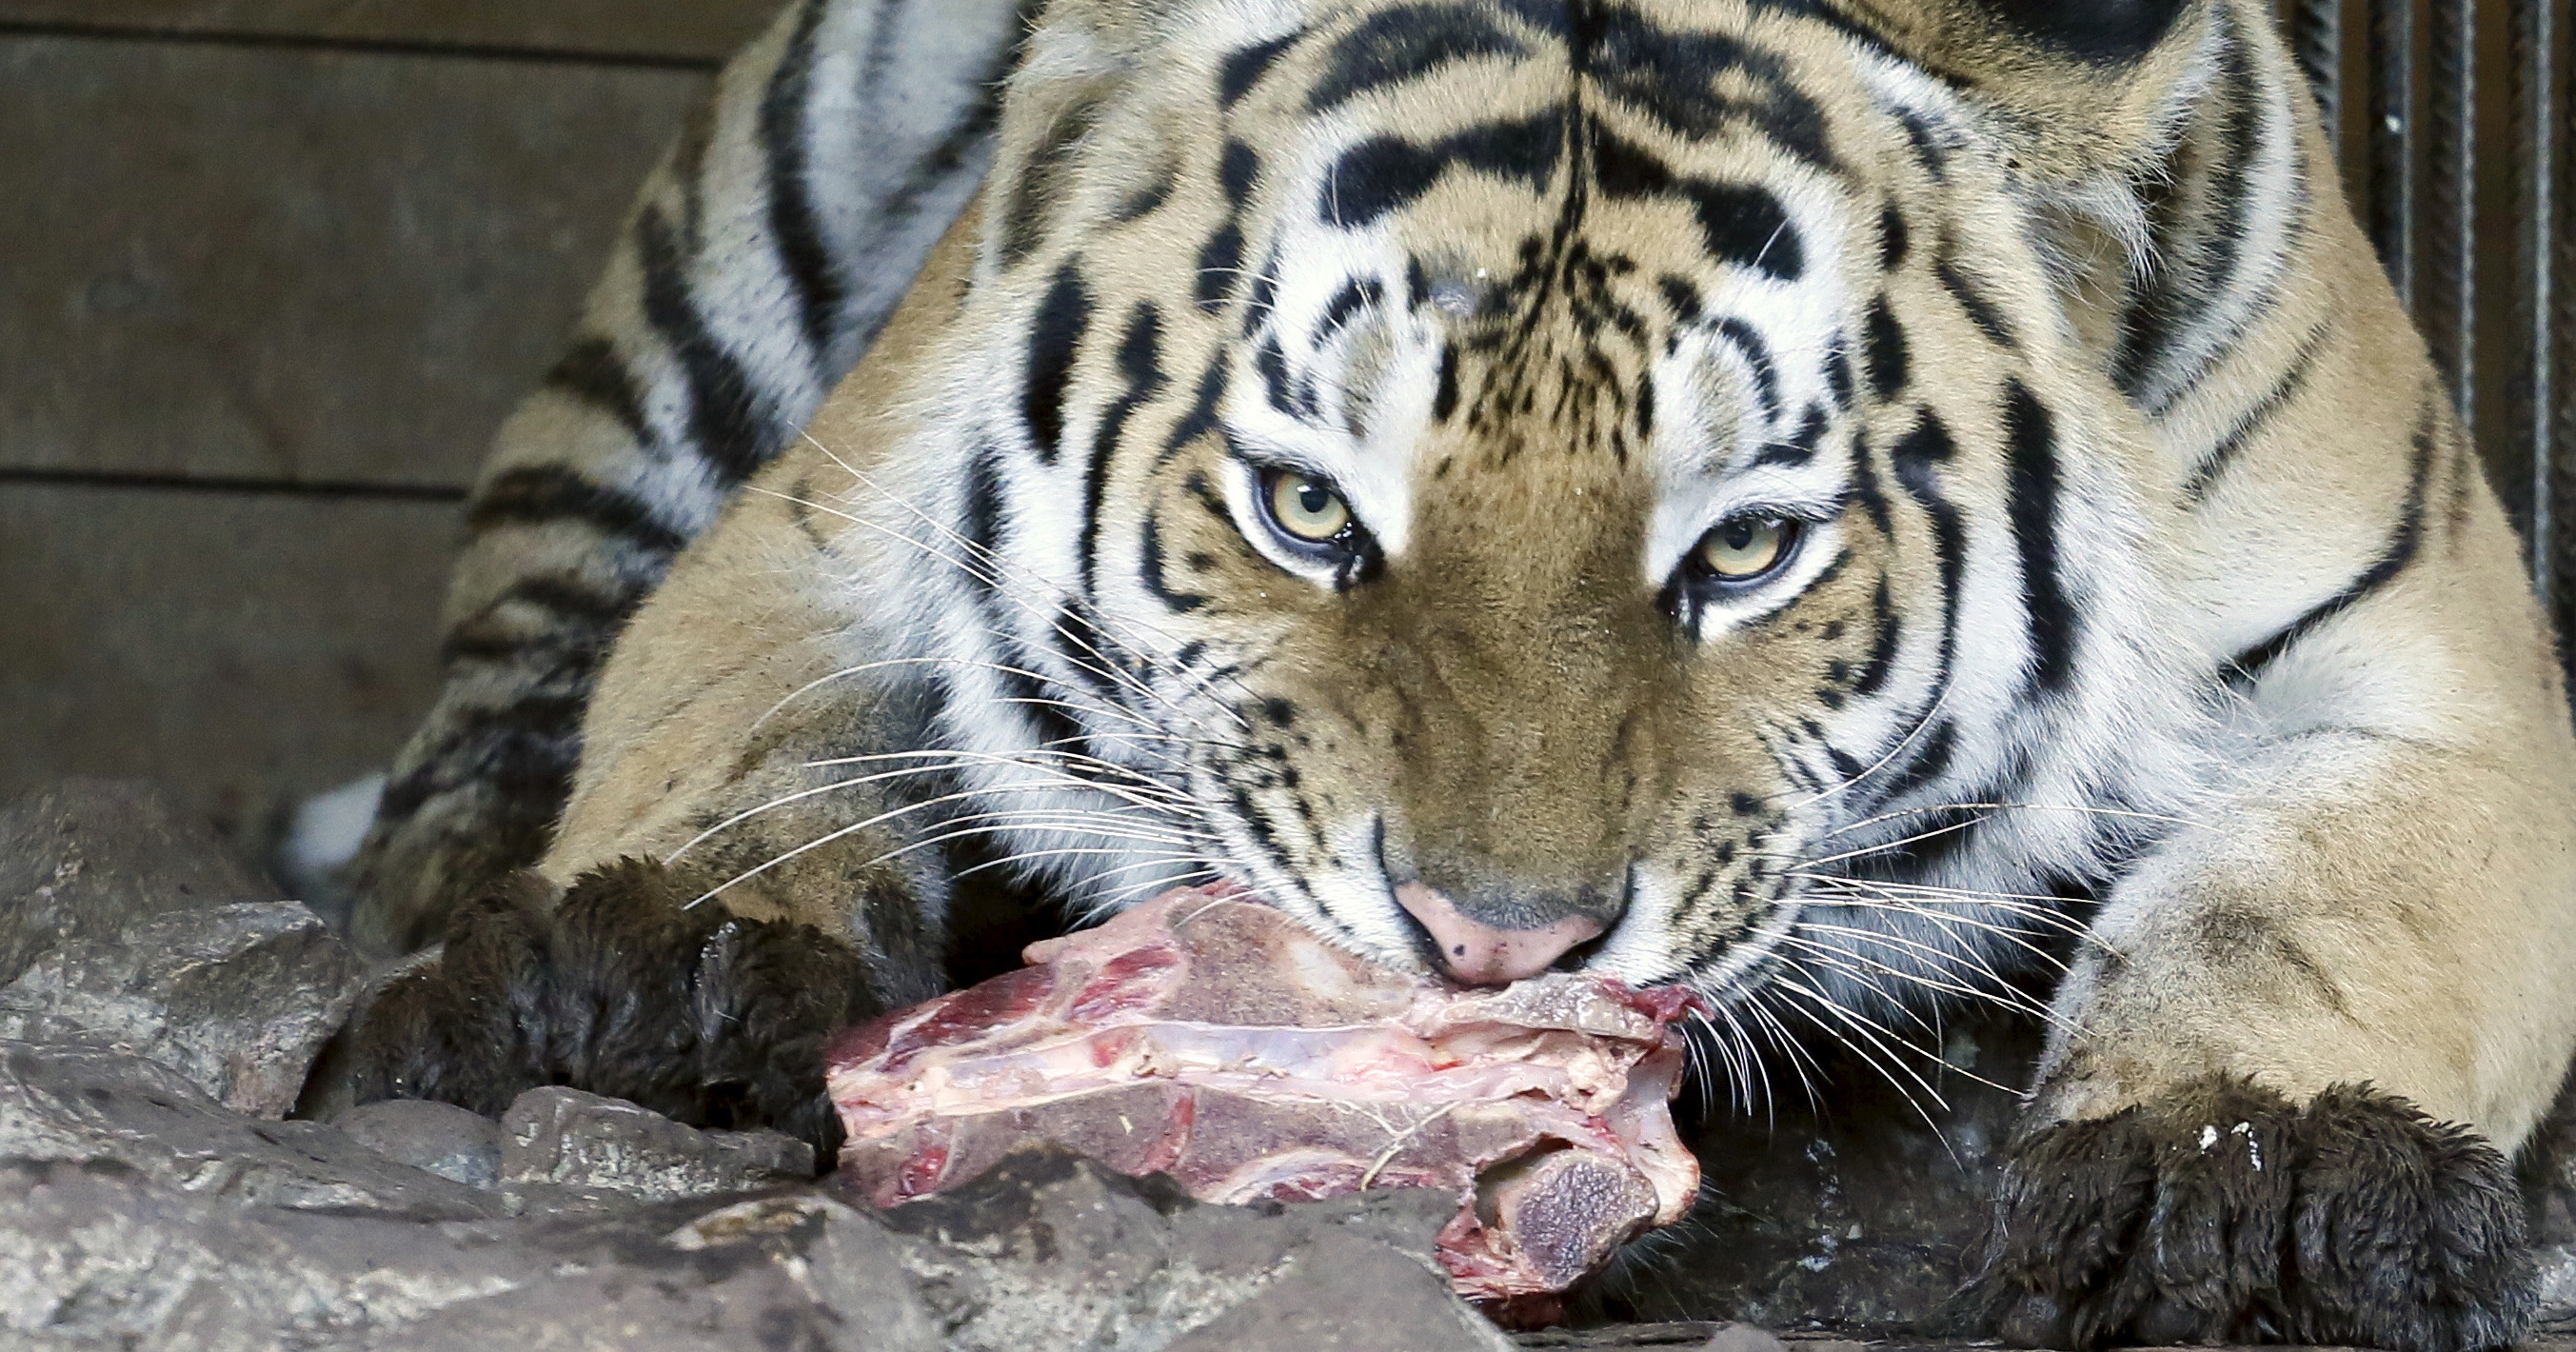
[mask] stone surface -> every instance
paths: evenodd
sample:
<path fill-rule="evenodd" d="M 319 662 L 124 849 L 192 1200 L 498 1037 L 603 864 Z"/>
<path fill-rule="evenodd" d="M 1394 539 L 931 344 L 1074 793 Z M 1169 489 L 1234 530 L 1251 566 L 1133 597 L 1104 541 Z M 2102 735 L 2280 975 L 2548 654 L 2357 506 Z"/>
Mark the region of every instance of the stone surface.
<path fill-rule="evenodd" d="M 287 1208 L 374 1210 L 445 1220 L 500 1215 L 501 1200 L 437 1176 L 387 1160 L 321 1122 L 257 1122 L 223 1108 L 182 1075 L 147 1060 L 97 1048 L 0 1042 L 0 1160 L 66 1163 L 133 1175 L 161 1187 L 206 1198 Z"/>
<path fill-rule="evenodd" d="M 1063 1346 L 1063 1329 L 1092 1329 L 1090 1347 L 1166 1347 L 1178 1352 L 1305 1352 L 1309 1349 L 1383 1349 L 1387 1352 L 1498 1352 L 1509 1343 L 1453 1294 L 1431 1260 L 1434 1236 L 1453 1213 L 1449 1199 L 1431 1192 L 1390 1191 L 1302 1206 L 1227 1207 L 1198 1204 L 1167 1177 L 1134 1181 L 1061 1153 L 1034 1152 L 1014 1157 L 967 1187 L 881 1213 L 889 1229 L 926 1242 L 909 1252 L 908 1265 L 954 1348 L 980 1350 Z"/>
<path fill-rule="evenodd" d="M 550 1086 L 529 1091 L 514 1101 L 500 1124 L 500 1183 L 510 1192 L 530 1198 L 563 1202 L 621 1199 L 656 1202 L 729 1193 L 813 1179 L 816 1169 L 811 1145 L 775 1132 L 700 1131 L 628 1102 Z"/>
<path fill-rule="evenodd" d="M 72 938 L 110 938 L 141 917 L 169 911 L 274 899 L 274 889 L 241 864 L 209 827 L 176 807 L 171 796 L 151 784 L 104 780 L 73 780 L 28 793 L 0 808 L 0 985 L 16 979 L 36 958 Z M 16 627 L 0 624 L 15 648 L 32 637 Z M 8 531 L 0 527 L 0 559 L 10 552 Z M 27 706 L 2 698 L 0 704 L 23 716 Z M 21 740 L 25 728 L 13 720 L 11 741 Z"/>
<path fill-rule="evenodd" d="M 1391 1195 L 1301 1207 L 1202 1207 L 1161 1182 L 1136 1183 L 1063 1156 L 1016 1159 L 988 1180 L 931 1203 L 875 1214 L 812 1187 L 750 1199 L 632 1206 L 610 1216 L 439 1223 L 384 1215 L 316 1214 L 175 1191 L 125 1169 L 63 1162 L 0 1161 L 0 1341 L 58 1349 L 406 1348 L 428 1352 L 592 1348 L 653 1352 L 762 1346 L 833 1352 L 1018 1352 L 1030 1348 L 1082 1348 L 1100 1352 L 1310 1352 L 1338 1348 L 1393 1352 L 1500 1352 L 1510 1344 L 1452 1296 L 1428 1265 L 1432 1234 L 1444 1216 Z"/>
<path fill-rule="evenodd" d="M 297 1102 L 317 1052 L 338 1029 L 357 993 L 361 966 L 347 944 L 306 908 L 295 902 L 262 902 L 167 913 L 142 919 L 114 936 L 74 938 L 44 955 L 0 992 L 0 1039 L 28 1042 L 80 1041 L 135 1054 L 179 1072 L 226 1106 L 255 1118 L 282 1119 Z"/>
<path fill-rule="evenodd" d="M 502 1162 L 502 1130 L 499 1122 L 448 1104 L 414 1100 L 389 1100 L 359 1106 L 333 1119 L 331 1124 L 359 1145 L 383 1157 L 477 1189 L 494 1190 L 500 1186 Z"/>
<path fill-rule="evenodd" d="M 14 205 L 0 236 L 12 265 L 0 274 L 0 467 L 334 484 L 466 486 L 504 415 L 551 365 L 637 189 L 709 80 L 700 70 L 208 42 L 138 43 L 0 33 L 0 126 L 12 129 L 0 190 Z M 476 7 L 536 14 L 559 4 L 480 0 Z M 276 541 L 243 533 L 224 552 L 262 553 Z M 317 0 L 306 8 L 386 9 L 342 0 Z M 372 556 L 362 542 L 325 576 Z"/>

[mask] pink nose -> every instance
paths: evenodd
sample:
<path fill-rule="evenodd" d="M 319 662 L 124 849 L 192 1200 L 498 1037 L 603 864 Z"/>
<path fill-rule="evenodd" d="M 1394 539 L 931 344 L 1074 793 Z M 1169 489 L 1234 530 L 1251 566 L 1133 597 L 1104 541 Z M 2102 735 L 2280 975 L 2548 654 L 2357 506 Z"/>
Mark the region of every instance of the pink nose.
<path fill-rule="evenodd" d="M 1423 925 L 1440 949 L 1444 962 L 1455 980 L 1474 985 L 1506 984 L 1544 973 L 1573 948 L 1600 936 L 1606 928 L 1600 920 L 1585 916 L 1569 916 L 1535 929 L 1500 929 L 1463 915 L 1446 894 L 1417 881 L 1398 886 L 1395 895 L 1400 904 Z"/>

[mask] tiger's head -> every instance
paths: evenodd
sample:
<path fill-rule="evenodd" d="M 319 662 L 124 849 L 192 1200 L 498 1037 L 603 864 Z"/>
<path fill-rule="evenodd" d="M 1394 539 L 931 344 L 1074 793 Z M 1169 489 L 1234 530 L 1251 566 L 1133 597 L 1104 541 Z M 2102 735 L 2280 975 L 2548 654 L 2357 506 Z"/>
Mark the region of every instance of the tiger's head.
<path fill-rule="evenodd" d="M 1872 984 L 1871 971 L 1927 973 L 2016 913 L 2011 898 L 2085 882 L 2135 834 L 2104 812 L 1993 812 L 1997 803 L 2116 803 L 2143 821 L 2184 722 L 2152 597 L 2157 449 L 2137 406 L 2191 351 L 2146 352 L 2104 317 L 2153 286 L 2136 267 L 2152 209 L 2186 217 L 2188 186 L 2147 197 L 2231 135 L 2296 144 L 2307 108 L 2243 3 L 1834 3 L 1829 0 L 1055 0 L 1012 84 L 959 346 L 928 412 L 944 438 L 911 482 L 957 537 L 921 583 L 953 667 L 945 710 L 989 819 L 1014 821 L 1064 881 L 1104 906 L 1205 867 L 1240 880 L 1361 952 L 1489 983 L 1579 962 L 1637 983 L 1688 981 L 1719 993 L 1766 973 Z"/>

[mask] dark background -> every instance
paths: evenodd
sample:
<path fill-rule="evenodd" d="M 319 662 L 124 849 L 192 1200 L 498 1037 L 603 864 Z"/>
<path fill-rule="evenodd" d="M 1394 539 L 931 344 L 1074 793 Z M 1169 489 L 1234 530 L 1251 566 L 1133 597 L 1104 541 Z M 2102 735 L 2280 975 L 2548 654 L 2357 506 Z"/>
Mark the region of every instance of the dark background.
<path fill-rule="evenodd" d="M 256 849 L 293 801 L 383 766 L 435 689 L 436 614 L 467 488 L 492 430 L 550 361 L 638 183 L 726 53 L 765 23 L 778 0 L 0 0 L 0 797 L 71 773 L 158 777 Z M 2326 93 L 2353 192 L 2464 399 L 2499 488 L 2520 519 L 2560 542 L 2534 563 L 2564 617 L 2576 570 L 2576 209 L 2567 0 L 2284 0 L 2282 16 Z"/>

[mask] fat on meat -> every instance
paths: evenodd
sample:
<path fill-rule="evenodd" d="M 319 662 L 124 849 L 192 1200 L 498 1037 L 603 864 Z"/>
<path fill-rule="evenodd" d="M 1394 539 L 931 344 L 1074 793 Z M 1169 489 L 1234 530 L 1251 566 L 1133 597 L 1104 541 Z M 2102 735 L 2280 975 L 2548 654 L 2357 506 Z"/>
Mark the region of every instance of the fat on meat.
<path fill-rule="evenodd" d="M 1030 946 L 1026 968 L 849 1030 L 832 1046 L 827 1086 L 849 1135 L 839 1163 L 845 1181 L 880 1206 L 893 1206 L 967 1183 L 1019 1148 L 1054 1143 L 1128 1175 L 1168 1174 L 1202 1202 L 1312 1201 L 1377 1188 L 1433 1188 L 1456 1194 L 1461 1210 L 1439 1235 L 1438 1254 L 1461 1294 L 1496 1307 L 1546 1300 L 1576 1284 L 1642 1231 L 1681 1219 L 1697 1194 L 1699 1164 L 1677 1135 L 1668 1109 L 1686 1058 L 1673 1024 L 1695 1006 L 1683 991 L 1636 991 L 1596 975 L 1551 974 L 1498 989 L 1465 989 L 1374 966 L 1329 946 L 1287 915 L 1232 892 L 1172 892 L 1081 933 Z"/>

